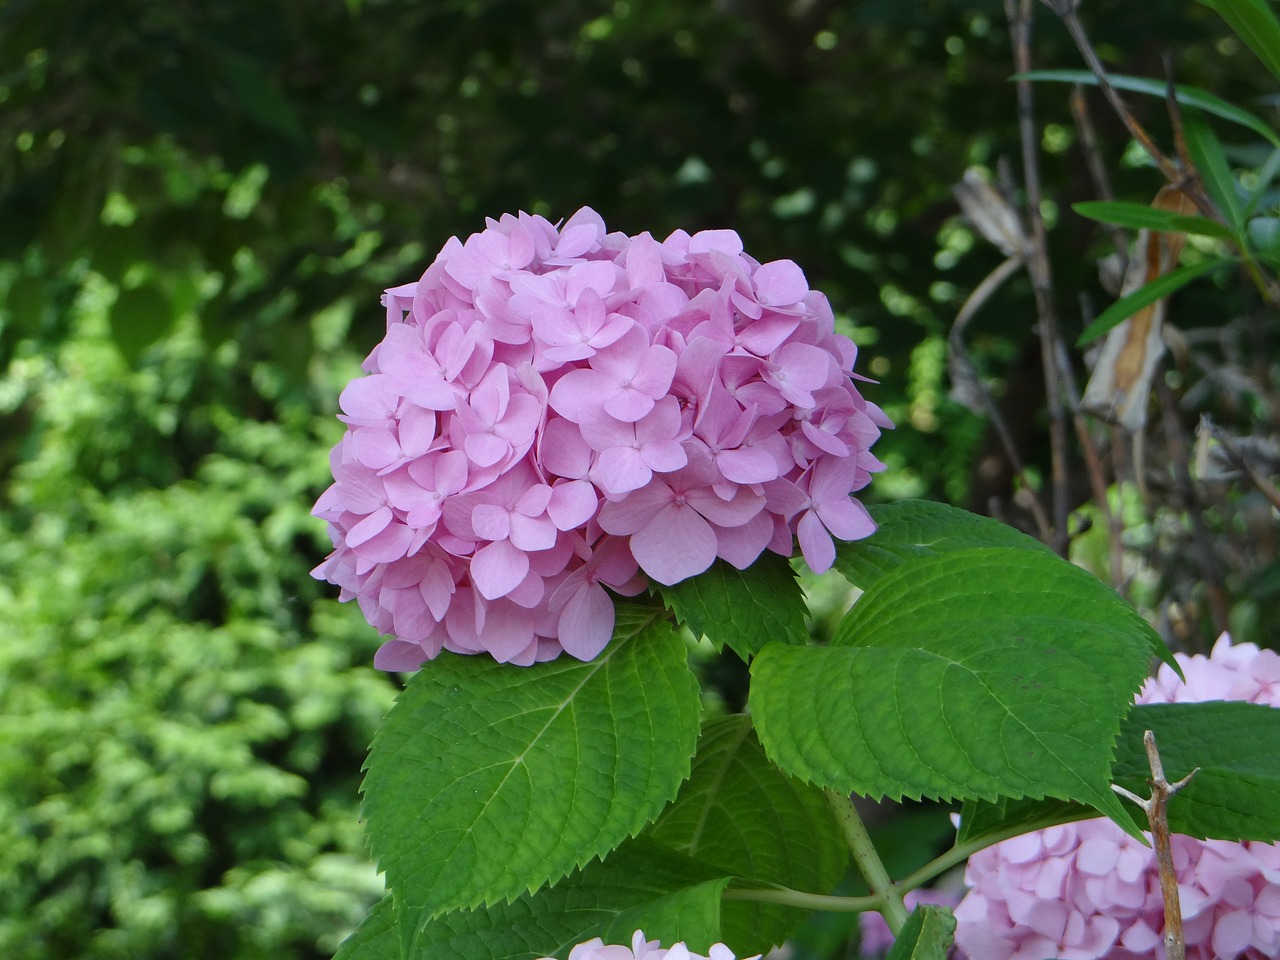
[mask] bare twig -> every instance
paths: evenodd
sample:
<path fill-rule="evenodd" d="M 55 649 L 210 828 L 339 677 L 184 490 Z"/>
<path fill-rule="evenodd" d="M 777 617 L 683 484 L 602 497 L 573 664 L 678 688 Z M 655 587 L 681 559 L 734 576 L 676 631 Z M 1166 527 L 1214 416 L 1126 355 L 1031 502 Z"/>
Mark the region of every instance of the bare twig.
<path fill-rule="evenodd" d="M 949 358 L 961 368 L 952 370 L 953 384 L 958 388 L 964 383 L 967 398 L 972 401 L 975 396 L 983 411 L 989 419 L 1003 447 L 1011 465 L 1025 489 L 1030 493 L 1029 504 L 1040 540 L 1047 543 L 1052 539 L 1052 529 L 1049 519 L 1026 477 L 1025 468 L 999 406 L 981 381 L 963 339 L 963 333 L 972 317 L 985 301 L 1015 272 L 1023 266 L 1023 257 L 1016 255 L 1009 257 L 993 270 L 968 297 L 957 315 L 949 335 Z"/>
<path fill-rule="evenodd" d="M 1069 102 L 1075 125 L 1080 138 L 1080 146 L 1095 189 L 1100 199 L 1110 202 L 1115 200 L 1115 196 L 1105 164 L 1103 160 L 1083 89 L 1080 85 L 1075 85 Z M 1110 238 L 1120 260 L 1120 276 L 1126 272 L 1128 259 L 1128 241 L 1124 230 L 1117 225 L 1103 222 L 1101 226 Z"/>
<path fill-rule="evenodd" d="M 1245 475 L 1260 493 L 1276 508 L 1280 510 L 1280 489 L 1267 477 L 1258 471 L 1250 459 L 1239 447 L 1226 432 L 1217 427 L 1206 414 L 1201 416 L 1201 425 L 1223 448 L 1241 468 Z"/>
<path fill-rule="evenodd" d="M 1036 304 L 1050 428 L 1053 532 L 1051 545 L 1055 552 L 1065 556 L 1069 537 L 1068 520 L 1069 504 L 1066 419 L 1056 355 L 1059 333 L 1053 297 L 1052 279 L 1047 250 L 1047 235 L 1040 209 L 1042 197 L 1038 164 L 1037 133 L 1031 84 L 1025 77 L 1017 81 L 1018 117 L 1029 223 L 1030 249 L 1028 263 Z M 1032 0 L 1004 0 L 1017 72 L 1024 75 L 1031 70 L 1031 50 Z"/>
<path fill-rule="evenodd" d="M 1152 775 L 1152 796 L 1146 800 L 1118 785 L 1112 785 L 1113 791 L 1140 806 L 1147 816 L 1157 857 L 1160 884 L 1164 902 L 1165 920 L 1165 932 L 1164 937 L 1167 960 L 1185 960 L 1186 955 L 1176 871 L 1173 862 L 1167 814 L 1168 800 L 1188 784 L 1199 768 L 1195 769 L 1176 783 L 1169 783 L 1165 776 L 1153 731 L 1146 730 L 1143 739 Z"/>
<path fill-rule="evenodd" d="M 1170 183 L 1181 184 L 1182 173 L 1174 162 L 1164 154 L 1134 116 L 1112 85 L 1077 15 L 1076 3 L 1051 5 L 1063 21 L 1086 64 L 1097 80 L 1100 88 L 1115 112 L 1135 139 L 1165 176 Z"/>

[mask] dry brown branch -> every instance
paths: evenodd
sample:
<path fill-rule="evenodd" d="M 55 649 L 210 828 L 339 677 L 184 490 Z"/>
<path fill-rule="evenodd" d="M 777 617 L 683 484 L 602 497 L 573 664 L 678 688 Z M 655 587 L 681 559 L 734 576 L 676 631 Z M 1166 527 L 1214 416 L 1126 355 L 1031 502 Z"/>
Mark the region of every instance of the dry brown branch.
<path fill-rule="evenodd" d="M 1167 814 L 1168 800 L 1188 784 L 1199 768 L 1194 769 L 1187 776 L 1172 784 L 1166 779 L 1153 731 L 1146 730 L 1143 739 L 1152 775 L 1151 779 L 1152 793 L 1150 799 L 1144 799 L 1117 785 L 1111 786 L 1115 792 L 1141 807 L 1147 816 L 1157 857 L 1159 879 L 1164 902 L 1165 922 L 1164 942 L 1168 960 L 1185 960 L 1186 953 L 1176 871 L 1173 860 Z"/>
<path fill-rule="evenodd" d="M 1047 250 L 1047 235 L 1041 211 L 1042 194 L 1039 171 L 1038 140 L 1031 83 L 1023 77 L 1017 81 L 1018 116 L 1029 229 L 1030 249 L 1027 263 L 1035 298 L 1050 431 L 1053 527 L 1051 545 L 1055 552 L 1065 556 L 1069 538 L 1068 449 L 1065 412 L 1056 354 L 1060 336 L 1053 296 L 1052 277 Z M 1031 69 L 1032 0 L 1005 0 L 1005 10 L 1009 25 L 1017 73 L 1026 75 Z"/>

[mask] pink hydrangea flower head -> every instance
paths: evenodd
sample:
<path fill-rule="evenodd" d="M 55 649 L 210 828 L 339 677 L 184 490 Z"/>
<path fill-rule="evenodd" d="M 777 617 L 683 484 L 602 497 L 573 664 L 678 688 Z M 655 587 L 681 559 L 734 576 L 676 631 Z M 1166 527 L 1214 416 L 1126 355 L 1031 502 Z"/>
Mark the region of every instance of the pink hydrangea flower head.
<path fill-rule="evenodd" d="M 956 911 L 958 945 L 968 957 L 985 960 L 1146 960 L 1163 957 L 1163 904 L 1153 852 L 1103 818 L 1052 827 L 994 845 L 969 857 L 965 878 L 970 890 Z M 1202 841 L 1176 834 L 1172 841 L 1189 960 L 1266 960 L 1280 956 L 1280 845 L 1256 842 Z M 1252 644 L 1233 645 L 1224 633 L 1208 657 L 1176 655 L 1187 679 L 1185 685 L 1167 664 L 1141 689 L 1137 703 L 1162 703 L 1230 699 L 1280 706 L 1280 655 Z"/>
<path fill-rule="evenodd" d="M 669 585 L 704 571 L 718 558 L 743 569 L 767 549 L 789 557 L 797 548 L 817 572 L 832 565 L 834 540 L 863 538 L 875 527 L 853 494 L 882 466 L 869 449 L 889 420 L 859 393 L 853 342 L 836 333 L 830 307 L 791 260 L 757 263 L 731 230 L 677 231 L 665 240 L 609 232 L 596 212 L 584 208 L 560 226 L 527 214 L 503 216 L 466 240 L 450 239 L 418 281 L 386 290 L 387 333 L 339 399 L 346 433 L 330 455 L 334 481 L 313 511 L 327 522 L 335 551 L 313 573 L 337 585 L 388 639 L 374 661 L 384 669 L 410 670 L 443 651 L 488 654 L 502 662 L 529 664 L 565 653 L 589 660 L 605 647 L 614 626 L 612 592 L 634 596 L 651 581 Z"/>
<path fill-rule="evenodd" d="M 668 948 L 663 948 L 659 942 L 647 940 L 642 931 L 638 930 L 633 935 L 631 945 L 607 945 L 598 937 L 575 946 L 570 951 L 569 960 L 737 960 L 736 955 L 722 943 L 713 944 L 707 956 L 690 951 L 682 941 Z M 741 960 L 760 960 L 759 954 Z"/>

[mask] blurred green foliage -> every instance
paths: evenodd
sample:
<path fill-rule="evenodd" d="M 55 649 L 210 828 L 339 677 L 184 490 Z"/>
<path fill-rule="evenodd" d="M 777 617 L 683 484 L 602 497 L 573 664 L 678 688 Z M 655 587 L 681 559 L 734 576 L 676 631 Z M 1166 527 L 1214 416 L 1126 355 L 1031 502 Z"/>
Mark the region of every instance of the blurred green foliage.
<path fill-rule="evenodd" d="M 307 576 L 327 547 L 309 506 L 325 485 L 338 391 L 382 331 L 378 291 L 416 276 L 447 237 L 477 230 L 484 216 L 522 208 L 558 219 L 587 203 L 626 233 L 734 226 L 758 259 L 794 258 L 829 296 L 863 353 L 859 369 L 883 382 L 869 392 L 901 425 L 876 450 L 892 467 L 873 495 L 968 499 L 985 424 L 946 396 L 945 332 L 962 299 L 1000 259 L 959 219 L 949 191 L 965 167 L 1017 153 L 1004 17 L 998 0 L 714 3 L 480 0 L 301 2 L 8 0 L 0 6 L 0 625 L 0 953 L 16 958 L 298 958 L 327 955 L 381 891 L 360 840 L 356 793 L 365 747 L 395 687 L 368 666 L 377 640 L 359 616 Z M 1196 4 L 1159 0 L 1090 10 L 1096 42 L 1129 73 L 1159 75 L 1159 51 L 1176 45 L 1186 78 L 1230 97 L 1238 80 L 1222 74 L 1222 26 Z M 971 328 L 973 349 L 994 384 L 1016 397 L 1034 321 L 1026 283 L 1004 289 Z M 1042 96 L 1046 180 L 1059 208 L 1092 195 L 1071 146 L 1065 95 Z M 1079 226 L 1053 233 L 1068 290 L 1093 281 Z M 1077 66 L 1061 27 L 1045 21 L 1036 55 L 1045 66 Z M 1119 184 L 1151 184 L 1149 171 L 1118 166 Z M 1124 140 L 1104 125 L 1115 158 Z M 1026 455 L 1043 472 L 1043 449 Z"/>

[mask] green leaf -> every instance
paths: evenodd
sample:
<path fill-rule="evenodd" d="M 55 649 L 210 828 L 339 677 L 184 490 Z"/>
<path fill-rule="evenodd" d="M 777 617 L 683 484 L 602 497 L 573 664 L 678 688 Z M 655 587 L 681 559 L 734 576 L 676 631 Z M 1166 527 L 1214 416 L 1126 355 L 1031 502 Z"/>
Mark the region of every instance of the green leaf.
<path fill-rule="evenodd" d="M 1003 798 L 994 802 L 967 801 L 962 808 L 957 839 L 958 844 L 976 843 L 979 848 L 1016 836 L 1064 823 L 1097 817 L 1097 811 L 1085 805 L 1050 799 L 1017 799 Z"/>
<path fill-rule="evenodd" d="M 983 547 L 1005 547 L 1051 553 L 1049 547 L 1001 522 L 941 503 L 920 500 L 873 506 L 869 510 L 878 528 L 870 537 L 854 542 L 837 541 L 836 569 L 853 584 L 864 589 L 876 580 L 908 561 L 957 551 Z"/>
<path fill-rule="evenodd" d="M 773 641 L 802 644 L 808 641 L 805 601 L 795 574 L 787 560 L 768 551 L 745 570 L 738 570 L 721 559 L 703 574 L 660 589 L 662 597 L 679 618 L 697 634 L 704 635 L 719 647 L 728 646 L 747 662 L 767 643 Z"/>
<path fill-rule="evenodd" d="M 522 669 L 476 656 L 443 656 L 416 673 L 380 728 L 371 749 L 363 791 L 370 846 L 396 897 L 398 921 L 497 902 L 536 888 L 611 850 L 655 817 L 687 775 L 698 731 L 699 689 L 686 663 L 685 644 L 655 608 L 619 603 L 614 638 L 599 658 L 585 663 L 566 657 Z"/>
<path fill-rule="evenodd" d="M 373 908 L 369 915 L 349 937 L 345 938 L 333 960 L 401 960 L 400 942 L 394 921 L 394 906 L 391 894 L 387 894 Z"/>
<path fill-rule="evenodd" d="M 1220 143 L 1201 113 L 1193 109 L 1187 109 L 1183 115 L 1183 130 L 1187 148 L 1211 198 L 1233 229 L 1238 230 L 1244 220 L 1239 190 L 1227 162 Z"/>
<path fill-rule="evenodd" d="M 954 938 L 956 923 L 953 913 L 949 908 L 933 905 L 920 904 L 915 908 L 900 931 L 893 945 L 886 955 L 885 960 L 946 960 Z"/>
<path fill-rule="evenodd" d="M 630 944 L 635 929 L 643 930 L 649 939 L 660 939 L 667 945 L 684 940 L 692 950 L 704 952 L 721 937 L 720 917 L 721 897 L 729 878 L 700 862 L 643 839 L 624 844 L 602 862 L 594 862 L 549 888 L 482 909 L 452 912 L 427 921 L 414 931 L 405 954 L 406 960 L 531 960 L 547 956 L 565 957 L 572 946 L 598 936 L 608 943 Z"/>
<path fill-rule="evenodd" d="M 1179 215 L 1173 212 L 1141 204 L 1124 202 L 1089 201 L 1073 204 L 1072 209 L 1081 215 L 1094 220 L 1136 229 L 1149 229 L 1201 235 L 1230 240 L 1235 238 L 1235 234 L 1222 224 L 1204 217 Z"/>
<path fill-rule="evenodd" d="M 1280 136 L 1258 117 L 1202 89 L 1185 85 L 1176 85 L 1175 98 L 1182 106 L 1193 107 L 1248 128 L 1264 138 L 1276 147 L 1280 147 Z M 1167 84 L 1161 81 L 1121 74 L 1107 74 L 1108 82 L 1116 89 L 1152 95 L 1163 99 L 1167 98 Z M 1013 79 L 1024 78 L 1037 81 L 1060 82 L 1097 86 L 1097 78 L 1088 70 L 1040 70 L 1015 75 Z"/>
<path fill-rule="evenodd" d="M 1265 0 L 1202 0 L 1224 19 L 1263 63 L 1274 76 L 1280 79 L 1280 25 Z"/>
<path fill-rule="evenodd" d="M 1169 295 L 1197 278 L 1235 261 L 1228 257 L 1219 257 L 1198 263 L 1184 266 L 1164 274 L 1114 303 L 1100 314 L 1084 331 L 1077 340 L 1077 346 L 1083 346 L 1105 334 L 1141 309 Z"/>
<path fill-rule="evenodd" d="M 121 290 L 110 311 L 110 323 L 113 340 L 126 361 L 131 364 L 137 361 L 145 349 L 163 337 L 172 326 L 173 318 L 170 302 L 163 292 L 154 284 L 146 284 L 131 289 Z"/>
<path fill-rule="evenodd" d="M 711 721 L 704 727 L 690 776 L 673 804 L 664 811 L 647 835 L 728 874 L 767 884 L 776 884 L 813 893 L 830 893 L 844 874 L 849 850 L 823 792 L 791 778 L 768 761 L 746 715 L 735 715 Z M 807 914 L 784 906 L 729 900 L 723 906 L 723 937 L 741 953 L 765 952 L 780 944 Z"/>
<path fill-rule="evenodd" d="M 766 752 L 783 769 L 816 785 L 873 796 L 984 799 L 1049 796 L 1086 803 L 1122 822 L 1128 822 L 1109 786 L 1114 741 L 1122 716 L 1147 673 L 1148 657 L 1160 640 L 1138 614 L 1092 575 L 1047 552 L 986 547 L 923 558 L 889 572 L 870 586 L 842 623 L 829 649 L 767 646 L 752 666 L 751 712 Z"/>
<path fill-rule="evenodd" d="M 1175 782 L 1199 766 L 1199 773 L 1168 803 L 1170 830 L 1196 837 L 1230 840 L 1280 841 L 1280 709 L 1254 703 L 1210 701 L 1198 703 L 1137 705 L 1122 724 L 1114 773 L 1116 782 L 1142 797 L 1149 794 L 1150 769 L 1142 741 L 1143 731 L 1153 730 L 1167 780 Z"/>

